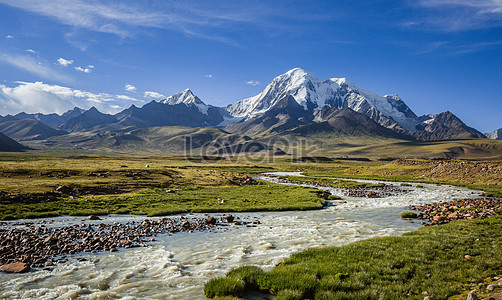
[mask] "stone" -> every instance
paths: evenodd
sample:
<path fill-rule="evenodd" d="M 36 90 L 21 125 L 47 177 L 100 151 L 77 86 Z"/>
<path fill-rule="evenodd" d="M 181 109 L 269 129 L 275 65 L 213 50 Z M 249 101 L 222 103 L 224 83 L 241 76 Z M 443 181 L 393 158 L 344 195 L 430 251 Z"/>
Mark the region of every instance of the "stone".
<path fill-rule="evenodd" d="M 190 222 L 188 221 L 184 221 L 181 225 L 181 227 L 185 229 L 190 227 Z"/>
<path fill-rule="evenodd" d="M 101 218 L 95 215 L 89 215 L 87 218 L 87 220 L 101 220 Z"/>
<path fill-rule="evenodd" d="M 366 198 L 379 198 L 378 194 L 375 192 L 369 192 L 365 194 Z"/>
<path fill-rule="evenodd" d="M 20 262 L 15 262 L 13 263 L 5 264 L 1 266 L 0 265 L 0 270 L 1 272 L 12 273 L 21 273 L 28 272 L 30 269 L 30 265 L 29 267 L 26 263 Z"/>
<path fill-rule="evenodd" d="M 471 255 L 465 255 L 464 258 L 468 260 L 471 259 Z"/>
<path fill-rule="evenodd" d="M 427 296 L 422 299 L 424 300 L 433 300 L 435 299 L 430 296 Z"/>
<path fill-rule="evenodd" d="M 228 215 L 223 218 L 227 221 L 226 222 L 230 223 L 234 221 L 234 219 L 235 219 L 233 215 Z"/>
<path fill-rule="evenodd" d="M 436 221 L 437 221 L 441 222 L 446 220 L 447 218 L 445 216 L 439 215 L 440 216 L 435 216 L 432 218 Z"/>
<path fill-rule="evenodd" d="M 477 295 L 478 290 L 473 290 L 469 292 L 467 296 L 467 300 L 477 300 L 479 299 Z"/>
<path fill-rule="evenodd" d="M 214 217 L 210 217 L 205 220 L 205 224 L 210 225 L 215 225 L 216 223 L 216 219 Z"/>
<path fill-rule="evenodd" d="M 491 292 L 499 288 L 500 287 L 496 284 L 490 284 L 487 286 L 487 290 Z"/>

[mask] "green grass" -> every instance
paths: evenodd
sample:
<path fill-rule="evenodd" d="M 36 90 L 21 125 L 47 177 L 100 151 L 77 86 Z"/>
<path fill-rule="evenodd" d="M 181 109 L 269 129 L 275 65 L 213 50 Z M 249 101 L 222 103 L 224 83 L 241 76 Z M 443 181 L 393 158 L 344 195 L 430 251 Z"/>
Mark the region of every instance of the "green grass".
<path fill-rule="evenodd" d="M 416 218 L 418 217 L 418 214 L 414 212 L 403 212 L 401 215 L 402 220 L 403 219 Z"/>
<path fill-rule="evenodd" d="M 310 249 L 293 255 L 269 272 L 265 272 L 254 277 L 259 289 L 269 291 L 280 299 L 424 299 L 424 292 L 436 299 L 446 299 L 473 287 L 484 278 L 501 275 L 502 235 L 500 228 L 502 224 L 502 216 L 498 215 L 487 219 L 481 219 L 457 221 L 442 226 L 426 227 L 399 237 L 375 238 L 353 243 L 345 246 Z M 211 292 L 210 286 L 222 284 L 229 278 L 238 278 L 239 268 L 228 274 L 225 278 L 212 279 L 206 287 L 206 295 Z M 466 259 L 464 255 L 470 255 L 471 259 Z M 229 291 L 229 295 L 240 296 Z M 245 283 L 247 277 L 240 277 Z"/>
<path fill-rule="evenodd" d="M 218 187 L 190 187 L 178 189 L 168 193 L 165 188 L 147 189 L 122 195 L 88 196 L 77 198 L 65 198 L 52 201 L 34 201 L 30 203 L 18 203 L 0 204 L 0 219 L 44 217 L 62 215 L 82 215 L 115 213 L 120 214 L 136 214 L 152 216 L 160 216 L 188 212 L 200 213 L 205 212 L 271 211 L 286 210 L 296 210 L 321 209 L 326 203 L 321 194 L 315 189 L 274 184 L 263 184 L 261 185 L 253 185 Z M 225 203 L 219 203 L 217 199 L 222 199 Z"/>
<path fill-rule="evenodd" d="M 350 180 L 346 180 L 329 178 L 318 177 L 300 176 L 286 176 L 287 180 L 292 182 L 299 183 L 310 184 L 314 184 L 318 183 L 334 187 L 345 188 L 369 188 L 382 187 L 385 185 L 382 183 L 374 184 L 354 181 Z"/>

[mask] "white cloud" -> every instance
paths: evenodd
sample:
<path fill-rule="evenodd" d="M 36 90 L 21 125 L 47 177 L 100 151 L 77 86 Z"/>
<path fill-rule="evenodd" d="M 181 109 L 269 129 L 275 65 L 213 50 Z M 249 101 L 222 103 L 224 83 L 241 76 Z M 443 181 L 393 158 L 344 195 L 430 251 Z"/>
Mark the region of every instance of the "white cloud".
<path fill-rule="evenodd" d="M 260 81 L 250 80 L 251 81 L 246 81 L 245 83 L 252 86 L 257 86 L 261 84 Z"/>
<path fill-rule="evenodd" d="M 0 85 L 0 107 L 4 107 L 0 111 L 2 115 L 18 113 L 22 111 L 29 113 L 34 113 L 38 112 L 45 113 L 62 113 L 76 106 L 86 109 L 94 106 L 99 110 L 106 113 L 115 113 L 129 106 L 135 102 L 143 102 L 145 101 L 122 95 L 113 95 L 106 93 L 95 93 L 78 90 L 63 86 L 46 84 L 42 82 L 16 82 L 16 86 L 10 87 L 4 85 Z"/>
<path fill-rule="evenodd" d="M 59 65 L 66 67 L 66 66 L 70 65 L 75 61 L 71 60 L 68 60 L 63 58 L 59 58 L 57 61 Z"/>
<path fill-rule="evenodd" d="M 94 66 L 93 65 L 89 65 L 85 68 L 79 66 L 75 67 L 75 70 L 86 73 L 91 73 L 94 68 Z"/>
<path fill-rule="evenodd" d="M 14 39 L 14 36 L 10 35 L 6 35 L 5 38 L 8 39 Z"/>
<path fill-rule="evenodd" d="M 18 68 L 22 69 L 30 73 L 41 77 L 46 79 L 62 81 L 63 82 L 67 82 L 71 81 L 69 77 L 63 75 L 52 69 L 48 66 L 36 60 L 32 57 L 28 56 L 10 55 L 0 53 L 0 61 L 3 61 Z"/>
<path fill-rule="evenodd" d="M 33 54 L 38 54 L 38 52 L 32 49 L 28 49 L 25 51 Z"/>
<path fill-rule="evenodd" d="M 144 97 L 149 98 L 159 99 L 166 98 L 166 96 L 160 93 L 151 91 L 147 91 L 145 92 L 144 93 Z"/>
<path fill-rule="evenodd" d="M 137 89 L 134 85 L 128 84 L 125 85 L 125 90 L 129 92 L 135 92 Z"/>
<path fill-rule="evenodd" d="M 212 74 L 208 74 L 208 75 L 203 76 L 207 78 L 211 78 L 214 76 Z"/>
<path fill-rule="evenodd" d="M 125 95 L 117 95 L 116 97 L 117 99 L 126 100 L 138 102 L 143 102 L 145 101 L 141 100 Z"/>

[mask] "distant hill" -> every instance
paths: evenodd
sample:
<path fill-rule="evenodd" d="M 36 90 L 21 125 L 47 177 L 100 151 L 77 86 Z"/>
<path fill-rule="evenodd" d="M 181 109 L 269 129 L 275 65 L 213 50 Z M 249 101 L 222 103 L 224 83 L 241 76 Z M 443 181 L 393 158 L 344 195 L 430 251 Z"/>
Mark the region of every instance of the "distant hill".
<path fill-rule="evenodd" d="M 152 127 L 137 129 L 119 133 L 113 132 L 99 133 L 91 132 L 76 132 L 66 135 L 49 138 L 40 144 L 52 147 L 78 149 L 129 152 L 166 153 L 170 154 L 175 153 L 181 154 L 193 152 L 194 155 L 203 154 L 214 154 L 227 147 L 241 144 L 245 144 L 253 140 L 250 137 L 229 133 L 223 130 L 215 128 L 181 127 L 183 126 L 167 126 L 163 127 Z"/>
<path fill-rule="evenodd" d="M 25 140 L 37 140 L 46 139 L 50 137 L 55 136 L 67 134 L 64 130 L 58 129 L 44 124 L 38 121 L 31 119 L 18 119 L 14 117 L 5 117 L 0 119 L 0 131 L 12 138 L 20 141 Z"/>
<path fill-rule="evenodd" d="M 21 151 L 26 149 L 28 148 L 24 146 L 0 132 L 0 151 L 3 152 L 16 152 Z"/>
<path fill-rule="evenodd" d="M 30 119 L 34 120 L 39 121 L 44 124 L 53 127 L 58 127 L 62 124 L 70 119 L 78 116 L 84 112 L 85 110 L 75 107 L 75 108 L 66 112 L 61 115 L 55 114 L 56 113 L 48 114 L 37 113 L 35 114 L 28 114 L 23 112 L 15 115 L 16 119 Z"/>
<path fill-rule="evenodd" d="M 117 122 L 117 117 L 110 115 L 101 113 L 94 107 L 75 117 L 70 119 L 64 123 L 59 126 L 62 129 L 71 132 L 88 131 L 99 128 Z"/>
<path fill-rule="evenodd" d="M 468 126 L 452 113 L 448 111 L 439 114 L 426 117 L 426 120 L 417 126 L 419 130 L 411 132 L 410 134 L 419 140 L 425 141 L 446 140 L 462 139 L 487 138 L 483 134 L 475 129 Z"/>

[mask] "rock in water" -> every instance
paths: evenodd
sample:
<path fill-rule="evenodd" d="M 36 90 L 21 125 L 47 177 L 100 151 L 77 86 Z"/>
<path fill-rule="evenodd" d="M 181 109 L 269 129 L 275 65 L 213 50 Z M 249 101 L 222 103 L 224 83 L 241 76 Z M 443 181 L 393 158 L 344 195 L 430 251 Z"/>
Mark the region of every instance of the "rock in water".
<path fill-rule="evenodd" d="M 228 215 L 224 218 L 226 221 L 226 222 L 230 223 L 234 221 L 234 216 L 232 215 Z"/>
<path fill-rule="evenodd" d="M 19 262 L 15 262 L 13 263 L 7 264 L 0 266 L 0 271 L 8 273 L 22 273 L 27 272 L 30 270 L 30 266 L 29 266 L 25 263 Z"/>
<path fill-rule="evenodd" d="M 215 225 L 216 223 L 216 219 L 214 217 L 210 217 L 206 219 L 205 222 L 208 225 Z"/>
<path fill-rule="evenodd" d="M 91 215 L 87 217 L 87 220 L 101 220 L 101 218 L 95 215 Z"/>

